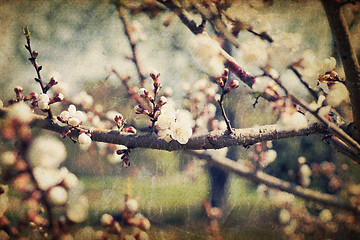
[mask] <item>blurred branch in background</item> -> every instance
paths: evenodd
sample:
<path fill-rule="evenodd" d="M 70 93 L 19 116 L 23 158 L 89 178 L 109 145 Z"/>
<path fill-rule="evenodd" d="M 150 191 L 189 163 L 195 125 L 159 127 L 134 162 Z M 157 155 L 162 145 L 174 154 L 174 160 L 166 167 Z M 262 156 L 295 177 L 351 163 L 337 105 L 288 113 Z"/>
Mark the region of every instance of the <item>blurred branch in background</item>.
<path fill-rule="evenodd" d="M 341 209 L 352 212 L 356 214 L 359 214 L 359 209 L 356 208 L 334 195 L 327 194 L 297 185 L 293 183 L 285 181 L 257 170 L 249 167 L 238 162 L 235 162 L 227 158 L 217 158 L 208 154 L 195 151 L 187 151 L 187 153 L 197 157 L 201 159 L 205 159 L 208 163 L 224 170 L 245 178 L 255 183 L 259 184 L 263 184 L 271 188 L 278 189 L 282 191 L 287 192 L 299 197 L 327 206 L 335 207 Z"/>

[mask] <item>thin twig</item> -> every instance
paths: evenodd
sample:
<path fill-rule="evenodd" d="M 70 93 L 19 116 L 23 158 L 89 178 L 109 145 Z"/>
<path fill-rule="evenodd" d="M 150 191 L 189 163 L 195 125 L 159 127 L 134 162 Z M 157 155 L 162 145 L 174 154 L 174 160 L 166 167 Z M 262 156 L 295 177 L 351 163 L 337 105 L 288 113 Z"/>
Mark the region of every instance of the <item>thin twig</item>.
<path fill-rule="evenodd" d="M 120 7 L 118 11 L 119 13 L 119 17 L 122 23 L 123 23 L 124 31 L 125 34 L 127 38 L 131 48 L 132 55 L 131 59 L 134 64 L 136 68 L 139 79 L 141 86 L 143 86 L 145 81 L 146 77 L 144 76 L 139 63 L 137 53 L 136 43 L 132 36 L 131 30 L 130 29 L 129 22 L 127 18 L 125 9 L 121 7 Z"/>
<path fill-rule="evenodd" d="M 214 12 L 210 7 L 209 9 L 200 4 L 195 1 L 193 2 L 194 6 L 199 13 L 201 14 L 202 18 L 207 20 L 211 22 L 222 36 L 229 41 L 237 48 L 239 48 L 239 43 L 237 42 L 237 38 L 230 32 L 228 31 L 227 27 L 223 21 L 221 19 L 221 13 L 218 13 Z"/>
<path fill-rule="evenodd" d="M 221 95 L 220 100 L 218 100 L 219 106 L 221 110 L 221 112 L 227 126 L 227 130 L 231 133 L 234 133 L 234 131 L 231 126 L 230 120 L 229 120 L 225 111 L 223 103 L 225 94 L 224 95 L 224 91 Z"/>
<path fill-rule="evenodd" d="M 114 73 L 121 82 L 123 83 L 127 90 L 128 95 L 132 98 L 139 104 L 140 104 L 146 109 L 150 111 L 151 109 L 148 105 L 148 103 L 135 92 L 131 86 L 128 81 L 129 81 L 129 77 L 123 77 L 114 69 L 112 69 L 111 68 L 110 73 Z"/>
<path fill-rule="evenodd" d="M 48 90 L 46 86 L 44 86 L 43 80 L 42 80 L 40 72 L 42 70 L 42 66 L 39 66 L 36 59 L 38 54 L 36 51 L 32 51 L 30 37 L 30 32 L 28 28 L 26 26 L 24 29 L 24 33 L 27 41 L 27 45 L 25 45 L 25 47 L 28 51 L 30 53 L 30 57 L 28 60 L 31 62 L 35 69 L 37 74 L 37 78 L 34 79 L 39 83 L 43 93 L 46 94 L 47 90 Z M 52 119 L 53 118 L 53 114 L 51 109 L 50 107 L 46 110 L 45 110 L 48 114 L 48 118 Z"/>
<path fill-rule="evenodd" d="M 303 86 L 305 86 L 305 87 L 314 98 L 317 99 L 318 97 L 318 93 L 311 88 L 310 87 L 308 83 L 303 80 L 302 76 L 296 68 L 292 65 L 291 64 L 288 68 L 296 75 Z"/>

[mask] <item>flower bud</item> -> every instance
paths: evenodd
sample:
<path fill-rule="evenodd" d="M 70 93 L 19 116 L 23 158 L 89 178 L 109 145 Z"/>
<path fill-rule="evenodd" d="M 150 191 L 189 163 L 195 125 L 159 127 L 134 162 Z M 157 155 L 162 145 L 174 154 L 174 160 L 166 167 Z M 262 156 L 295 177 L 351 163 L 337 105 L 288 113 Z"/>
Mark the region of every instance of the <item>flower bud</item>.
<path fill-rule="evenodd" d="M 141 88 L 138 90 L 138 94 L 140 97 L 147 98 L 149 94 L 148 90 L 145 89 L 145 88 Z"/>
<path fill-rule="evenodd" d="M 238 80 L 231 80 L 230 84 L 229 85 L 230 90 L 234 89 L 239 87 L 239 83 Z"/>
<path fill-rule="evenodd" d="M 141 222 L 139 226 L 142 230 L 146 231 L 149 230 L 151 225 L 149 220 L 147 218 L 143 217 L 142 219 L 141 217 Z"/>
<path fill-rule="evenodd" d="M 229 73 L 229 69 L 227 68 L 224 69 L 223 77 L 228 77 Z"/>
<path fill-rule="evenodd" d="M 117 222 L 114 222 L 113 227 L 115 233 L 119 234 L 121 231 L 121 227 L 119 223 L 120 222 L 115 221 Z"/>
<path fill-rule="evenodd" d="M 48 104 L 48 102 L 40 101 L 38 103 L 38 107 L 42 110 L 48 110 L 50 108 Z"/>
<path fill-rule="evenodd" d="M 62 93 L 58 93 L 51 101 L 51 103 L 60 102 L 64 100 L 64 95 Z"/>
<path fill-rule="evenodd" d="M 112 216 L 109 214 L 103 214 L 100 221 L 103 226 L 109 226 L 113 223 L 114 219 L 113 216 Z"/>
<path fill-rule="evenodd" d="M 79 144 L 88 145 L 90 145 L 92 140 L 91 140 L 90 136 L 85 133 L 81 133 L 78 138 Z"/>
<path fill-rule="evenodd" d="M 158 81 L 158 79 L 160 75 L 160 73 L 158 71 L 154 70 L 153 69 L 150 73 L 150 77 L 155 81 Z"/>
<path fill-rule="evenodd" d="M 167 103 L 167 98 L 165 96 L 161 96 L 159 99 L 158 104 L 160 106 L 162 106 Z"/>
<path fill-rule="evenodd" d="M 223 77 L 219 77 L 215 79 L 217 80 L 216 81 L 220 87 L 223 87 L 224 86 L 224 82 L 222 78 Z"/>
<path fill-rule="evenodd" d="M 149 237 L 147 233 L 143 231 L 140 231 L 138 235 L 137 234 L 137 239 L 140 240 L 149 240 Z"/>
<path fill-rule="evenodd" d="M 37 98 L 37 94 L 33 92 L 31 93 L 25 97 L 25 100 L 35 100 Z"/>
<path fill-rule="evenodd" d="M 146 114 L 147 112 L 147 110 L 141 105 L 136 105 L 134 108 L 136 114 Z"/>
<path fill-rule="evenodd" d="M 17 94 L 21 94 L 23 92 L 23 88 L 19 86 L 14 88 L 14 92 Z"/>
<path fill-rule="evenodd" d="M 130 126 L 131 127 L 124 128 L 123 131 L 126 132 L 132 133 L 136 134 L 137 131 L 136 130 L 134 127 Z"/>
<path fill-rule="evenodd" d="M 123 121 L 123 116 L 121 114 L 117 114 L 116 116 L 115 114 L 114 121 L 117 123 L 119 123 Z"/>
<path fill-rule="evenodd" d="M 34 50 L 32 53 L 33 58 L 37 58 L 38 54 L 38 51 Z"/>
<path fill-rule="evenodd" d="M 40 93 L 38 97 L 39 101 L 46 102 L 48 103 L 49 101 L 50 100 L 48 95 L 43 93 Z"/>

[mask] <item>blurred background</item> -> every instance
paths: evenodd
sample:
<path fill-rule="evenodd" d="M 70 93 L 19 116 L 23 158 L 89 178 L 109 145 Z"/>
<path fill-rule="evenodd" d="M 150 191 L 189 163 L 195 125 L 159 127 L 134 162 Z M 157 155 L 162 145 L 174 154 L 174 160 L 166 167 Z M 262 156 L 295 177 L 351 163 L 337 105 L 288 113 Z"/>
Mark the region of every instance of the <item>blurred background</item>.
<path fill-rule="evenodd" d="M 130 83 L 136 88 L 139 82 L 134 64 L 128 58 L 132 52 L 114 5 L 107 1 L 27 1 L 23 0 L 11 1 L 0 0 L 0 77 L 0 99 L 5 102 L 14 96 L 13 91 L 14 86 L 22 86 L 25 92 L 41 91 L 34 80 L 35 72 L 28 59 L 28 53 L 24 47 L 26 41 L 22 30 L 25 25 L 30 28 L 32 48 L 39 52 L 38 61 L 43 67 L 42 74 L 44 79 L 56 78 L 66 99 L 73 99 L 83 90 L 93 97 L 93 106 L 105 112 L 112 110 L 119 112 L 137 127 L 145 126 L 144 118 L 133 113 L 134 104 L 126 95 L 126 90 L 115 74 L 109 74 L 109 69 L 115 69 L 123 76 L 130 76 Z M 124 202 L 124 195 L 130 191 L 132 196 L 138 199 L 142 213 L 150 219 L 152 226 L 150 235 L 155 239 L 206 239 L 206 214 L 202 204 L 210 199 L 210 182 L 207 164 L 184 153 L 137 149 L 131 152 L 131 166 L 126 168 L 108 163 L 103 144 L 96 144 L 91 151 L 83 151 L 69 139 L 63 139 L 69 151 L 65 166 L 77 175 L 82 182 L 84 191 L 90 202 L 90 214 L 87 223 L 93 226 L 98 225 L 101 214 L 108 212 L 116 215 Z M 185 82 L 193 83 L 204 76 L 193 61 L 187 45 L 193 34 L 175 17 L 169 24 L 163 24 L 171 17 L 171 13 L 162 13 L 153 18 L 141 13 L 128 16 L 132 26 L 136 31 L 138 58 L 145 75 L 154 69 L 161 73 L 161 80 L 164 88 L 171 87 L 173 91 L 172 96 L 178 108 L 182 108 L 186 94 L 182 87 Z M 249 21 L 259 29 L 270 29 L 272 34 L 287 33 L 298 33 L 301 37 L 300 52 L 310 48 L 320 60 L 334 55 L 334 47 L 326 17 L 318 1 L 274 1 L 270 5 L 257 1 L 249 1 L 247 9 L 242 8 L 242 1 L 234 1 L 231 12 Z M 259 194 L 257 185 L 239 177 L 230 175 L 226 186 L 224 214 L 221 227 L 223 239 L 285 239 L 278 224 L 278 209 L 270 202 Z M 289 181 L 296 182 L 294 175 L 298 170 L 297 158 L 305 156 L 308 164 L 320 164 L 324 161 L 332 163 L 340 169 L 344 163 L 352 166 L 351 162 L 335 152 L 319 138 L 311 136 L 273 142 L 273 147 L 277 152 L 277 159 L 263 171 Z M 253 109 L 254 97 L 247 86 L 241 84 L 240 88 L 229 95 L 225 105 L 234 113 L 233 126 L 237 128 L 276 123 L 277 118 L 269 104 L 262 99 Z M 328 183 L 332 180 L 324 177 L 311 182 L 310 188 L 330 193 L 337 193 Z M 358 179 L 359 166 L 355 166 L 345 172 L 338 169 L 338 176 L 347 180 Z M 252 150 L 236 147 L 233 160 L 246 160 Z M 15 219 L 19 200 L 14 193 L 11 216 Z M 358 26 L 353 28 L 355 46 L 359 49 Z M 246 66 L 239 49 L 233 49 L 233 55 Z M 249 39 L 249 33 L 241 32 L 239 36 L 240 43 Z M 57 105 L 53 110 L 58 115 L 66 107 Z"/>

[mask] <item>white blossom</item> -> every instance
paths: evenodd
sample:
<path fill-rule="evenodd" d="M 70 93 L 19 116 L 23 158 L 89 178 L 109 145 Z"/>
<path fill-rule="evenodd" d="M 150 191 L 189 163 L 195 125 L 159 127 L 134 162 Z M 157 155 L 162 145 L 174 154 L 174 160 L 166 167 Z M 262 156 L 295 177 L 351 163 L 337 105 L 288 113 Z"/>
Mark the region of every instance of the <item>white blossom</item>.
<path fill-rule="evenodd" d="M 66 175 L 67 175 L 68 171 L 66 167 L 62 167 L 61 169 L 51 168 L 39 167 L 35 167 L 33 170 L 33 174 L 36 181 L 40 189 L 45 191 L 54 186 L 62 182 Z"/>
<path fill-rule="evenodd" d="M 280 118 L 277 124 L 288 127 L 293 128 L 296 130 L 307 127 L 308 126 L 308 122 L 306 117 L 304 114 L 297 112 L 285 111 L 281 113 Z"/>
<path fill-rule="evenodd" d="M 85 108 L 90 108 L 93 104 L 94 101 L 92 96 L 88 95 L 85 91 L 82 91 L 80 92 L 72 98 L 72 102 L 75 104 L 77 104 L 81 105 Z"/>
<path fill-rule="evenodd" d="M 48 106 L 50 99 L 48 95 L 44 93 L 40 93 L 38 97 L 39 101 L 38 99 L 38 106 L 41 110 L 45 110 L 49 109 L 49 104 Z"/>
<path fill-rule="evenodd" d="M 74 173 L 68 172 L 65 176 L 63 180 L 63 183 L 66 188 L 71 189 L 72 189 L 78 186 L 79 185 L 79 181 L 77 177 Z"/>
<path fill-rule="evenodd" d="M 283 33 L 278 35 L 274 35 L 273 38 L 274 42 L 270 46 L 268 50 L 269 56 L 268 64 L 275 69 L 280 72 L 288 68 L 289 65 L 296 61 L 296 56 L 295 54 L 299 47 L 301 41 L 301 37 L 299 34 L 291 33 Z"/>
<path fill-rule="evenodd" d="M 192 136 L 192 131 L 191 127 L 188 126 L 188 123 L 179 121 L 177 121 L 171 125 L 170 132 L 171 130 L 171 137 L 175 140 L 182 144 L 186 144 L 191 136 Z"/>
<path fill-rule="evenodd" d="M 269 86 L 271 83 L 272 85 L 274 81 L 270 78 L 266 76 L 259 76 L 261 77 L 256 77 L 254 84 L 252 85 L 252 89 L 257 92 L 264 92 L 265 88 Z"/>
<path fill-rule="evenodd" d="M 336 59 L 333 57 L 329 57 L 331 58 L 328 58 L 322 61 L 321 65 L 320 63 L 319 71 L 318 69 L 319 74 L 326 74 L 324 73 L 329 72 L 335 69 L 336 67 Z"/>
<path fill-rule="evenodd" d="M 176 115 L 175 109 L 169 104 L 165 104 L 165 105 L 161 107 L 161 113 L 156 123 L 156 127 L 160 129 L 160 130 L 164 130 L 170 128 L 173 123 L 175 122 Z"/>
<path fill-rule="evenodd" d="M 140 97 L 144 97 L 143 98 L 147 96 L 148 92 L 145 88 L 141 88 L 138 90 L 138 94 Z"/>
<path fill-rule="evenodd" d="M 7 115 L 10 119 L 15 119 L 18 121 L 26 124 L 31 122 L 34 116 L 32 111 L 28 105 L 24 102 L 17 102 L 19 103 L 12 104 L 9 108 Z"/>
<path fill-rule="evenodd" d="M 137 200 L 135 199 L 128 199 L 125 204 L 126 204 L 126 207 L 129 211 L 133 212 L 135 212 L 139 209 L 139 205 Z"/>
<path fill-rule="evenodd" d="M 73 127 L 77 127 L 81 122 L 78 118 L 72 117 L 70 119 L 69 117 L 68 124 L 69 125 Z"/>
<path fill-rule="evenodd" d="M 300 65 L 302 67 L 297 68 L 297 69 L 302 76 L 302 78 L 311 88 L 315 88 L 316 87 L 318 82 L 317 83 L 319 68 L 319 64 L 316 57 L 315 53 L 311 50 L 305 50 L 300 57 L 301 60 Z"/>
<path fill-rule="evenodd" d="M 11 151 L 6 151 L 2 153 L 0 157 L 1 161 L 1 164 L 6 166 L 10 166 L 14 165 L 17 159 L 17 154 L 15 152 Z"/>
<path fill-rule="evenodd" d="M 267 47 L 268 49 L 268 43 L 265 41 L 261 39 L 256 37 L 256 38 L 251 39 L 243 42 L 240 47 L 240 55 L 246 63 L 246 64 L 253 65 L 256 67 L 263 67 L 267 64 L 268 58 Z"/>
<path fill-rule="evenodd" d="M 219 77 L 223 74 L 224 68 L 224 57 L 221 56 L 221 47 L 217 41 L 204 34 L 198 34 L 191 39 L 189 43 L 189 47 L 194 59 L 201 69 L 208 74 L 215 77 Z"/>
<path fill-rule="evenodd" d="M 67 153 L 64 145 L 61 141 L 54 137 L 50 135 L 43 135 L 36 138 L 32 143 L 28 152 L 28 156 L 31 164 L 35 167 L 36 166 L 51 168 L 57 168 L 66 158 Z"/>
<path fill-rule="evenodd" d="M 275 150 L 271 149 L 270 149 L 266 151 L 264 157 L 263 162 L 262 160 L 262 164 L 265 168 L 267 166 L 274 161 L 275 161 L 275 160 L 277 156 L 277 152 Z"/>
<path fill-rule="evenodd" d="M 325 99 L 326 104 L 331 105 L 329 106 L 335 107 L 339 106 L 342 102 L 349 101 L 349 93 L 345 85 L 341 83 L 334 83 L 330 88 L 330 90 L 327 96 L 326 97 L 326 101 Z"/>
<path fill-rule="evenodd" d="M 42 110 L 46 110 L 50 108 L 48 104 L 48 102 L 40 101 L 38 103 L 38 107 Z"/>
<path fill-rule="evenodd" d="M 88 149 L 91 144 L 92 141 L 89 135 L 85 133 L 81 133 L 78 137 L 78 141 L 80 145 L 83 149 Z"/>
<path fill-rule="evenodd" d="M 64 121 L 66 121 L 68 125 L 73 126 L 71 127 L 76 127 L 82 122 L 87 121 L 87 116 L 84 112 L 80 111 L 77 111 L 75 105 L 73 105 L 71 104 L 68 109 L 66 112 L 66 110 L 60 113 L 59 117 Z"/>
<path fill-rule="evenodd" d="M 67 201 L 68 195 L 66 190 L 61 186 L 55 186 L 50 189 L 47 195 L 51 203 L 55 205 L 64 205 Z"/>
<path fill-rule="evenodd" d="M 68 206 L 66 210 L 66 216 L 72 221 L 76 223 L 82 222 L 87 218 L 88 214 L 89 205 L 87 197 L 83 195 L 74 194 L 70 194 L 69 197 Z"/>

